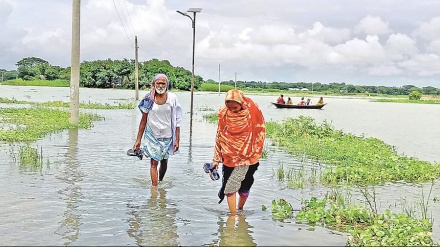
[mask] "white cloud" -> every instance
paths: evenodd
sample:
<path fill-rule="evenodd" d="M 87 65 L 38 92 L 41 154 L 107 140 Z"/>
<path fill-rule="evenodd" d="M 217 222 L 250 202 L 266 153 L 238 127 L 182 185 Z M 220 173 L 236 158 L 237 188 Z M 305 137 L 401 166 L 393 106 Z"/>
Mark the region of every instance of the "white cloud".
<path fill-rule="evenodd" d="M 368 73 L 371 75 L 378 76 L 389 76 L 400 75 L 404 73 L 404 71 L 398 67 L 392 64 L 380 64 L 380 65 L 372 67 L 368 69 Z"/>
<path fill-rule="evenodd" d="M 318 40 L 322 42 L 327 42 L 330 44 L 336 44 L 342 42 L 350 38 L 350 33 L 349 29 L 345 28 L 339 29 L 329 27 L 325 27 L 322 23 L 318 22 L 315 22 L 312 29 L 308 30 L 303 34 L 300 36 L 307 38 L 312 38 Z"/>
<path fill-rule="evenodd" d="M 369 35 L 378 35 L 390 33 L 391 31 L 389 28 L 389 23 L 385 21 L 383 21 L 381 17 L 373 17 L 369 15 L 365 17 L 364 17 L 354 29 L 358 32 L 362 32 Z"/>
<path fill-rule="evenodd" d="M 439 55 L 440 55 L 440 38 L 438 39 L 432 40 L 428 45 L 426 48 L 426 51 L 432 53 Z"/>
<path fill-rule="evenodd" d="M 233 78 L 236 71 L 242 80 L 289 81 L 321 80 L 322 84 L 339 80 L 348 83 L 367 83 L 371 77 L 376 83 L 381 78 L 389 84 L 399 84 L 406 77 L 415 80 L 412 84 L 435 81 L 439 71 L 438 59 L 440 48 L 440 14 L 434 9 L 440 9 L 440 3 L 427 0 L 409 0 L 404 4 L 394 0 L 380 1 L 368 5 L 366 0 L 357 3 L 347 0 L 336 1 L 328 8 L 321 8 L 329 3 L 324 0 L 317 0 L 312 3 L 296 0 L 255 0 L 251 2 L 243 0 L 214 2 L 196 1 L 134 0 L 83 0 L 81 12 L 81 60 L 116 59 L 134 59 L 134 36 L 138 36 L 139 60 L 144 61 L 154 58 L 169 60 L 172 65 L 191 69 L 192 47 L 192 29 L 190 19 L 177 13 L 176 10 L 186 11 L 189 6 L 203 8 L 202 12 L 197 14 L 195 63 L 196 73 L 206 79 L 218 79 L 218 65 L 222 63 L 222 78 Z M 0 0 L 0 30 L 2 34 L 0 41 L 0 68 L 15 69 L 15 63 L 24 57 L 35 56 L 46 60 L 52 64 L 66 67 L 70 65 L 71 21 L 71 2 L 52 0 L 29 1 L 21 0 Z M 359 8 L 363 3 L 366 8 Z"/>
<path fill-rule="evenodd" d="M 429 41 L 437 39 L 440 39 L 440 17 L 435 17 L 430 20 L 430 21 L 422 23 L 418 29 L 416 31 L 416 35 L 417 35 L 424 39 Z"/>
<path fill-rule="evenodd" d="M 250 39 L 249 34 L 253 29 L 251 28 L 247 28 L 243 30 L 239 35 L 239 39 L 243 41 L 246 41 Z"/>
<path fill-rule="evenodd" d="M 338 64 L 344 65 L 365 66 L 372 65 L 379 62 L 382 62 L 387 59 L 385 52 L 382 46 L 379 42 L 378 36 L 373 35 L 367 35 L 367 37 L 363 40 L 357 38 L 336 46 L 335 50 L 341 57 Z"/>
<path fill-rule="evenodd" d="M 434 54 L 419 54 L 415 56 L 408 60 L 403 61 L 399 63 L 399 66 L 405 69 L 410 72 L 414 72 L 416 74 L 420 76 L 427 76 L 440 75 L 440 58 L 438 55 Z"/>
<path fill-rule="evenodd" d="M 387 53 L 390 59 L 395 60 L 399 60 L 404 59 L 412 55 L 415 55 L 418 51 L 418 49 L 416 45 L 416 41 L 404 34 L 398 33 L 396 34 L 391 34 L 387 39 L 385 47 L 387 51 Z"/>

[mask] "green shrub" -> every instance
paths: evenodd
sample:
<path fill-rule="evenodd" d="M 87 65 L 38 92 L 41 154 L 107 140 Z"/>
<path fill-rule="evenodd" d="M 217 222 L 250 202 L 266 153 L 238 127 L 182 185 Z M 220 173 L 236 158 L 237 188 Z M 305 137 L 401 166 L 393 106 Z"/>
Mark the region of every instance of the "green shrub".
<path fill-rule="evenodd" d="M 217 92 L 219 91 L 219 86 L 218 84 L 208 83 L 204 83 L 200 85 L 199 89 L 200 91 Z M 224 85 L 220 84 L 220 91 L 222 92 L 226 92 L 232 89 L 234 89 L 234 87 L 230 85 Z"/>
<path fill-rule="evenodd" d="M 420 100 L 422 96 L 422 93 L 416 90 L 412 91 L 409 95 L 409 100 Z"/>

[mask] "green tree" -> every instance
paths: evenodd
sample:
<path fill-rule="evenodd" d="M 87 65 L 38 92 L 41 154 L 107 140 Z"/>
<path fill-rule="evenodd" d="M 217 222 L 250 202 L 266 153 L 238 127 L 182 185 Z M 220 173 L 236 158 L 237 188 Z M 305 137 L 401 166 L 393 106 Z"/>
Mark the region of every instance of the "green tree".
<path fill-rule="evenodd" d="M 422 96 L 422 93 L 416 90 L 412 91 L 411 92 L 409 95 L 409 100 L 420 100 Z"/>
<path fill-rule="evenodd" d="M 44 74 L 43 74 L 47 80 L 55 80 L 60 78 L 60 73 L 62 70 L 63 69 L 58 66 L 47 66 L 45 69 Z"/>
<path fill-rule="evenodd" d="M 437 89 L 431 86 L 426 86 L 428 87 L 423 87 L 422 89 L 422 93 L 426 95 L 439 95 L 440 93 L 440 91 Z"/>
<path fill-rule="evenodd" d="M 18 76 L 18 72 L 15 70 L 13 70 L 9 71 L 4 69 L 0 69 L 0 76 L 2 80 L 1 82 L 4 81 L 16 79 Z"/>
<path fill-rule="evenodd" d="M 37 78 L 39 78 L 40 75 L 44 75 L 44 73 L 46 69 L 49 64 L 47 61 L 40 58 L 34 57 L 27 57 L 29 58 L 24 58 L 17 62 L 16 64 L 18 72 L 18 77 L 23 79 L 24 80 L 31 80 Z"/>

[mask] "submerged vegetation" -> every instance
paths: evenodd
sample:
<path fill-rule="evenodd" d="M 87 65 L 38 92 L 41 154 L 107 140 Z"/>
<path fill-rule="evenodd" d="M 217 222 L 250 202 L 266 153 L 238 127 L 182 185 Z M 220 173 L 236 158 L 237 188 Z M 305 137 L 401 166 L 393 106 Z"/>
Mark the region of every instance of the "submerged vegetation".
<path fill-rule="evenodd" d="M 38 148 L 34 148 L 28 143 L 24 145 L 19 143 L 18 147 L 18 152 L 15 151 L 15 145 L 10 144 L 10 150 L 11 160 L 19 165 L 19 170 L 26 172 L 42 172 L 45 162 L 43 158 L 43 152 L 42 147 Z M 49 167 L 49 161 L 47 158 L 46 163 L 47 167 Z"/>
<path fill-rule="evenodd" d="M 422 217 L 418 219 L 411 215 L 400 213 L 394 213 L 387 208 L 382 214 L 374 210 L 375 206 L 372 205 L 368 208 L 361 205 L 351 205 L 341 194 L 335 191 L 326 194 L 323 199 L 312 197 L 301 202 L 301 208 L 297 214 L 293 215 L 292 206 L 286 200 L 282 199 L 272 201 L 272 216 L 274 220 L 282 221 L 286 219 L 294 218 L 297 222 L 314 226 L 324 227 L 348 234 L 347 241 L 347 246 L 433 246 L 434 242 L 432 238 L 432 222 L 422 212 Z M 262 204 L 262 211 L 268 210 L 266 206 Z"/>
<path fill-rule="evenodd" d="M 11 104 L 29 104 L 34 106 L 51 107 L 56 107 L 67 108 L 71 107 L 69 102 L 55 101 L 45 102 L 41 103 L 24 101 L 17 100 L 13 98 L 14 99 L 2 98 L 0 96 L 0 103 Z M 80 108 L 87 109 L 133 109 L 135 108 L 135 104 L 134 102 L 111 104 L 105 103 L 107 104 L 94 103 L 90 103 L 92 102 L 87 103 L 81 102 L 79 106 Z"/>
<path fill-rule="evenodd" d="M 266 123 L 268 137 L 272 139 L 274 145 L 284 147 L 287 152 L 301 159 L 308 158 L 311 162 L 315 162 L 326 168 L 322 172 L 320 179 L 322 183 L 330 185 L 345 184 L 382 184 L 393 181 L 424 182 L 440 177 L 440 164 L 420 160 L 416 158 L 399 155 L 393 147 L 376 138 L 366 138 L 337 130 L 326 121 L 320 124 L 316 123 L 313 118 L 301 116 L 297 118 L 287 118 L 282 123 L 270 122 Z M 290 169 L 288 171 L 278 170 L 278 176 L 288 176 L 292 178 L 304 177 L 304 171 L 295 171 Z M 216 114 L 208 114 L 203 117 L 210 122 L 218 121 Z M 317 177 L 317 169 L 310 172 L 313 176 Z"/>
<path fill-rule="evenodd" d="M 302 207 L 295 216 L 290 203 L 283 199 L 273 200 L 271 206 L 272 219 L 280 221 L 292 218 L 309 225 L 325 227 L 349 234 L 347 240 L 347 246 L 402 246 L 415 245 L 420 246 L 435 245 L 432 236 L 433 219 L 428 219 L 428 212 L 429 194 L 427 200 L 423 197 L 416 206 L 421 208 L 421 217 L 417 218 L 412 207 L 403 208 L 404 213 L 395 213 L 388 209 L 381 213 L 377 209 L 375 193 L 371 194 L 367 190 L 368 185 L 382 185 L 386 183 L 395 181 L 418 182 L 433 181 L 440 176 L 440 165 L 397 154 L 395 148 L 375 138 L 368 138 L 345 133 L 336 129 L 328 123 L 316 124 L 313 118 L 301 116 L 297 118 L 289 118 L 280 123 L 266 122 L 268 137 L 272 139 L 274 145 L 284 147 L 287 152 L 293 155 L 303 162 L 302 166 L 291 167 L 280 163 L 274 173 L 279 181 L 285 181 L 289 188 L 297 189 L 316 184 L 320 182 L 328 186 L 350 185 L 358 187 L 365 198 L 365 203 L 369 208 L 362 205 L 353 205 L 339 193 L 327 194 L 323 200 L 313 196 L 307 200 L 302 200 Z M 207 121 L 212 122 L 218 121 L 216 114 L 209 114 L 204 116 Z M 262 204 L 262 210 L 266 211 L 268 207 Z"/>
<path fill-rule="evenodd" d="M 134 103 L 119 103 L 116 105 L 112 105 L 107 103 L 105 104 L 96 103 L 92 103 L 88 102 L 90 103 L 80 103 L 80 108 L 87 109 L 134 109 L 135 105 Z M 68 108 L 71 104 L 67 102 L 57 101 L 53 101 L 51 102 L 47 102 L 39 104 L 38 105 L 49 107 L 61 107 Z"/>
<path fill-rule="evenodd" d="M 212 123 L 214 123 L 219 120 L 218 119 L 217 113 L 209 113 L 211 114 L 207 114 L 203 115 L 203 118 L 209 122 Z"/>
<path fill-rule="evenodd" d="M 268 136 L 272 139 L 275 145 L 282 146 L 290 153 L 296 156 L 300 157 L 304 155 L 310 159 L 319 163 L 328 165 L 328 168 L 323 171 L 321 181 L 325 184 L 340 184 L 344 183 L 355 184 L 381 184 L 392 181 L 421 182 L 428 181 L 440 177 L 440 166 L 439 164 L 418 160 L 417 158 L 398 155 L 395 149 L 391 146 L 376 138 L 371 138 L 359 137 L 352 134 L 347 134 L 335 129 L 328 123 L 317 124 L 312 118 L 300 116 L 299 118 L 288 118 L 281 123 L 267 122 L 267 128 Z"/>
<path fill-rule="evenodd" d="M 92 121 L 100 120 L 103 118 L 93 113 L 80 113 L 78 126 L 74 125 L 69 122 L 69 112 L 65 110 L 54 109 L 39 107 L 35 107 L 31 108 L 0 108 L 0 141 L 9 142 L 26 142 L 35 141 L 43 137 L 47 134 L 73 128 L 91 128 L 93 125 Z"/>
<path fill-rule="evenodd" d="M 347 204 L 343 201 L 338 201 L 330 198 L 318 199 L 313 197 L 309 200 L 303 200 L 301 211 L 296 215 L 296 219 L 309 224 L 322 226 L 346 232 L 350 234 L 347 243 L 348 246 L 433 246 L 432 233 L 432 223 L 427 219 L 416 219 L 405 214 L 398 213 L 394 213 L 388 209 L 382 214 L 375 214 L 361 205 L 353 205 Z"/>

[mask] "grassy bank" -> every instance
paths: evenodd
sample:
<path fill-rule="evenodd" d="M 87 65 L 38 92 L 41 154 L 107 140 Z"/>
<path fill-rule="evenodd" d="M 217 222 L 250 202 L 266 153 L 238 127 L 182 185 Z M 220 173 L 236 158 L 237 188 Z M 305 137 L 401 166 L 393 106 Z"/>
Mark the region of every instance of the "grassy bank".
<path fill-rule="evenodd" d="M 403 103 L 420 104 L 440 104 L 440 100 L 438 99 L 422 99 L 418 100 L 400 99 L 387 99 L 381 98 L 383 99 L 377 99 L 371 100 L 375 102 L 394 103 Z"/>
<path fill-rule="evenodd" d="M 312 91 L 290 90 L 269 89 L 257 88 L 241 88 L 241 90 L 250 95 L 265 95 L 277 97 L 282 94 L 286 97 L 294 97 L 299 98 L 303 97 L 307 98 L 332 97 L 337 97 L 339 96 L 357 98 L 370 98 L 376 102 L 387 102 L 406 103 L 429 104 L 440 104 L 440 98 L 435 96 L 423 96 L 421 100 L 408 100 L 408 95 L 391 95 L 375 93 L 337 93 L 329 91 Z M 16 79 L 3 82 L 2 85 L 27 86 L 38 86 L 61 87 L 70 87 L 70 81 L 58 80 L 51 81 L 45 80 L 39 80 L 25 81 L 21 79 Z M 218 92 L 219 90 L 224 93 L 231 89 L 236 88 L 230 85 L 220 84 L 220 89 L 218 84 L 210 83 L 202 83 L 196 91 L 209 92 Z"/>
<path fill-rule="evenodd" d="M 2 85 L 6 85 L 23 86 L 39 86 L 58 87 L 70 87 L 70 83 L 69 81 L 61 80 L 39 80 L 25 81 L 21 79 L 16 79 L 14 80 L 10 80 L 2 82 Z"/>

